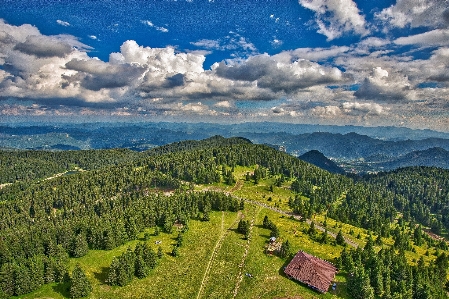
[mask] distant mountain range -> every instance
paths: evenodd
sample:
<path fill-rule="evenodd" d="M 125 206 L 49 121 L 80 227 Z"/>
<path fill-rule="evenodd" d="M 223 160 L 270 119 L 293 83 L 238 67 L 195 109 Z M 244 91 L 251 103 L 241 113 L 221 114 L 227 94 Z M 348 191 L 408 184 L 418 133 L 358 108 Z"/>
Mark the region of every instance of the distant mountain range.
<path fill-rule="evenodd" d="M 438 167 L 442 168 L 449 169 L 449 151 L 438 147 L 434 147 L 426 150 L 420 151 L 415 151 L 388 161 L 378 163 L 379 167 L 383 168 L 385 170 L 394 170 L 394 169 L 412 166 L 429 166 Z"/>
<path fill-rule="evenodd" d="M 140 151 L 167 144 L 184 140 L 200 140 L 216 135 L 227 137 L 246 137 L 254 143 L 267 144 L 280 148 L 281 147 L 294 156 L 300 156 L 315 150 L 304 157 L 323 162 L 323 167 L 330 167 L 336 171 L 335 166 L 342 167 L 347 171 L 360 172 L 389 170 L 406 166 L 433 166 L 448 168 L 449 134 L 427 130 L 413 130 L 405 128 L 385 127 L 370 128 L 353 126 L 336 126 L 300 125 L 262 122 L 264 123 L 220 124 L 196 123 L 120 123 L 59 124 L 45 125 L 36 124 L 8 125 L 0 126 L 0 148 L 13 149 L 39 149 L 56 150 L 114 148 L 127 148 Z M 330 161 L 336 165 L 331 166 Z"/>

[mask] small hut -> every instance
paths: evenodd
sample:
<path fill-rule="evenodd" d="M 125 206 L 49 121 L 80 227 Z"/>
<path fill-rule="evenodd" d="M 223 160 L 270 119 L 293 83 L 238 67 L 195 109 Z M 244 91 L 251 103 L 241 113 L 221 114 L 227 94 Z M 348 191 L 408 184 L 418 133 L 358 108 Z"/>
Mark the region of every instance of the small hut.
<path fill-rule="evenodd" d="M 302 251 L 299 251 L 288 265 L 284 269 L 284 273 L 290 278 L 305 284 L 313 289 L 322 293 L 326 293 L 335 277 L 335 275 L 338 270 L 334 265 L 324 260 L 318 258 Z"/>

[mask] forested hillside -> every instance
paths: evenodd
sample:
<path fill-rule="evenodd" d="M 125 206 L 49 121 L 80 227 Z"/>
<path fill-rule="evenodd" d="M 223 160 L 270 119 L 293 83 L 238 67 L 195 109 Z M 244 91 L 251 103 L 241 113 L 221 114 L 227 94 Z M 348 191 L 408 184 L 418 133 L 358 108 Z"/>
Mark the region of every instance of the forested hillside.
<path fill-rule="evenodd" d="M 171 144 L 140 153 L 127 150 L 100 150 L 55 152 L 35 151 L 1 151 L 1 183 L 11 183 L 0 188 L 0 298 L 21 295 L 37 290 L 45 284 L 67 284 L 80 271 L 77 267 L 70 280 L 70 262 L 99 250 L 107 252 L 139 239 L 150 230 L 174 235 L 176 227 L 183 226 L 183 233 L 192 221 L 209 221 L 216 211 L 229 211 L 239 217 L 256 212 L 247 206 L 256 204 L 257 211 L 270 209 L 292 215 L 288 221 L 294 226 L 311 224 L 304 236 L 320 246 L 329 246 L 328 233 L 348 225 L 352 231 L 345 234 L 346 239 L 360 246 L 355 250 L 346 249 L 340 254 L 346 241 L 338 238 L 332 243 L 338 250 L 334 261 L 348 274 L 348 280 L 341 286 L 348 292 L 338 293 L 340 297 L 363 298 L 355 290 L 364 289 L 366 298 L 446 298 L 447 254 L 446 241 L 436 241 L 424 234 L 424 227 L 430 227 L 435 234 L 446 235 L 448 229 L 449 195 L 448 172 L 437 168 L 409 168 L 356 180 L 342 175 L 333 174 L 267 146 L 253 144 L 244 138 L 225 138 L 217 136 L 201 141 L 188 141 Z M 155 266 L 152 250 L 147 243 L 125 252 L 110 264 L 108 278 L 102 281 L 114 286 L 127 285 L 135 276 L 142 278 L 147 276 Z M 177 237 L 171 256 L 176 257 L 184 241 L 181 232 Z M 248 221 L 238 226 L 247 239 L 254 224 Z M 320 238 L 310 219 L 314 219 L 324 232 Z M 52 176 L 74 169 L 84 170 L 56 177 Z M 268 227 L 274 234 L 279 229 L 273 221 Z M 298 222 L 293 215 L 301 216 L 307 222 Z M 388 278 L 379 277 L 389 268 Z M 414 261 L 406 259 L 406 253 L 415 257 Z M 336 223 L 333 228 L 326 225 L 332 221 Z M 291 234 L 291 230 L 284 230 L 283 235 Z M 423 287 L 432 281 L 432 288 Z M 203 246 L 200 242 L 189 246 Z M 357 237 L 353 230 L 360 230 Z M 417 266 L 425 272 L 419 273 Z"/>

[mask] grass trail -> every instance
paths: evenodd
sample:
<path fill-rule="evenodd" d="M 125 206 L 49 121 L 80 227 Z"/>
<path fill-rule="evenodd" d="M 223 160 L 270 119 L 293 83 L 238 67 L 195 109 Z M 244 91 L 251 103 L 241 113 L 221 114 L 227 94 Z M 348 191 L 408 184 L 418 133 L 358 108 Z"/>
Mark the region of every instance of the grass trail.
<path fill-rule="evenodd" d="M 247 256 L 249 251 L 251 239 L 252 239 L 252 231 L 254 224 L 255 220 L 257 216 L 261 210 L 260 206 L 256 212 L 253 216 L 251 220 L 250 227 L 250 232 L 248 237 L 247 242 L 245 245 L 245 250 L 240 264 L 239 265 L 239 273 L 233 294 L 233 299 L 237 296 L 240 286 L 241 283 L 243 279 L 243 271 L 246 259 Z"/>
<path fill-rule="evenodd" d="M 197 299 L 201 298 L 201 296 L 204 290 L 204 287 L 208 280 L 212 264 L 223 242 L 223 241 L 229 233 L 229 229 L 233 227 L 241 217 L 241 213 L 238 213 L 236 219 L 225 232 L 224 227 L 224 212 L 222 212 L 221 230 L 221 234 L 214 248 L 208 261 L 208 263 L 201 282 L 199 290 L 198 289 Z"/>

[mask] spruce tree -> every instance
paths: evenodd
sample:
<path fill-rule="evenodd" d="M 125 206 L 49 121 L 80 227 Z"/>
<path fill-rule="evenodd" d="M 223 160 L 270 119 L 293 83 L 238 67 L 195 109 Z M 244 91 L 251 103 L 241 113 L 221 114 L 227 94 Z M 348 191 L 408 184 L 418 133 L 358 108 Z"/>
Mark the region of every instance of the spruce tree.
<path fill-rule="evenodd" d="M 281 256 L 279 257 L 285 258 L 289 256 L 290 254 L 290 244 L 288 240 L 286 240 L 286 241 L 282 243 L 279 254 Z"/>
<path fill-rule="evenodd" d="M 267 215 L 265 215 L 263 221 L 263 227 L 267 229 L 271 228 L 270 227 L 270 221 Z"/>
<path fill-rule="evenodd" d="M 141 279 L 142 278 L 147 277 L 150 271 L 150 270 L 146 263 L 145 262 L 142 256 L 136 256 L 135 267 L 135 276 Z"/>
<path fill-rule="evenodd" d="M 120 266 L 120 261 L 118 257 L 115 257 L 112 261 L 111 265 L 110 266 L 108 275 L 107 282 L 109 285 L 119 285 L 118 276 L 119 278 Z"/>
<path fill-rule="evenodd" d="M 84 235 L 85 234 L 78 234 L 74 239 L 72 245 L 71 255 L 76 258 L 81 257 L 87 254 L 89 249 L 88 246 L 88 244 Z"/>
<path fill-rule="evenodd" d="M 77 264 L 74 269 L 72 273 L 70 289 L 70 294 L 71 298 L 80 298 L 88 296 L 91 292 L 92 291 L 92 287 L 84 272 L 80 266 L 81 265 Z"/>
<path fill-rule="evenodd" d="M 336 242 L 337 244 L 342 246 L 346 246 L 346 242 L 344 238 L 341 230 L 340 230 L 337 235 L 336 238 Z"/>
<path fill-rule="evenodd" d="M 271 230 L 270 237 L 273 237 L 278 238 L 280 234 L 279 230 L 275 224 L 272 224 Z"/>

